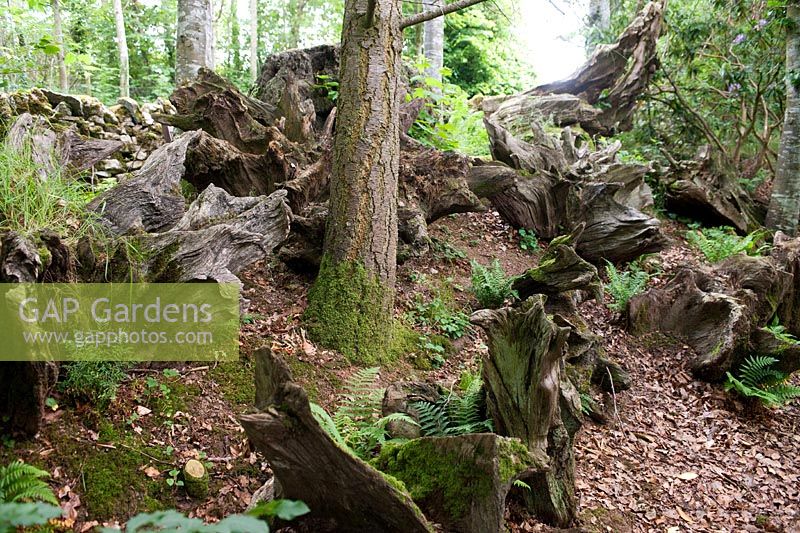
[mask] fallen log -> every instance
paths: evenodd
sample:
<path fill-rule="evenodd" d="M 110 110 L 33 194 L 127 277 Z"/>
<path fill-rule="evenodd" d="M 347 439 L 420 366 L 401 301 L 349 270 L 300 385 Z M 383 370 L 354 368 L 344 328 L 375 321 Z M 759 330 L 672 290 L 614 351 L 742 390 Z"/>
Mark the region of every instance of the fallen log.
<path fill-rule="evenodd" d="M 203 130 L 215 137 L 228 141 L 243 152 L 259 154 L 264 152 L 270 143 L 276 140 L 276 133 L 269 128 L 277 117 L 276 107 L 244 95 L 232 84 L 209 69 L 201 68 L 196 78 L 191 82 L 180 87 L 174 91 L 170 98 L 178 113 L 177 115 L 156 114 L 153 118 L 160 122 L 174 126 L 184 131 Z"/>
<path fill-rule="evenodd" d="M 600 294 L 600 281 L 597 268 L 579 257 L 572 246 L 559 243 L 552 243 L 540 260 L 538 265 L 528 270 L 515 279 L 512 287 L 523 301 L 535 294 L 555 295 L 559 293 L 576 290 L 585 290 L 595 294 Z"/>
<path fill-rule="evenodd" d="M 576 251 L 584 258 L 591 262 L 598 262 L 604 259 L 614 263 L 630 261 L 643 254 L 657 252 L 666 245 L 666 240 L 660 230 L 660 222 L 655 218 L 620 203 L 614 197 L 620 189 L 621 185 L 602 183 L 589 183 L 573 189 L 567 201 L 567 218 L 576 226 L 583 223 L 584 228 L 577 240 Z"/>
<path fill-rule="evenodd" d="M 319 425 L 312 414 L 305 391 L 289 379 L 290 373 L 284 363 L 277 362 L 269 349 L 264 348 L 256 352 L 256 358 L 274 359 L 258 365 L 260 369 L 281 369 L 274 375 L 257 378 L 257 383 L 269 383 L 272 394 L 268 404 L 265 399 L 267 392 L 258 395 L 266 405 L 259 413 L 242 415 L 240 420 L 251 443 L 269 461 L 281 488 L 281 497 L 302 500 L 312 509 L 309 514 L 296 522 L 301 523 L 312 520 L 317 531 L 350 531 L 357 532 L 390 531 L 429 532 L 431 528 L 408 494 L 397 488 L 386 476 L 338 446 Z"/>
<path fill-rule="evenodd" d="M 57 133 L 52 129 L 44 117 L 37 115 L 35 117 L 28 113 L 22 113 L 16 120 L 9 130 L 7 140 L 11 147 L 19 151 L 27 147 L 42 179 L 50 178 L 64 166 L 68 175 L 78 174 L 91 168 L 96 164 L 120 150 L 124 144 L 119 141 L 91 139 L 82 136 L 70 129 Z"/>
<path fill-rule="evenodd" d="M 742 232 L 752 231 L 760 227 L 765 215 L 758 210 L 749 194 L 743 189 L 736 179 L 723 170 L 718 169 L 711 156 L 710 147 L 702 147 L 694 160 L 676 162 L 669 171 L 659 178 L 666 191 L 665 207 L 671 212 L 711 226 L 731 226 Z"/>

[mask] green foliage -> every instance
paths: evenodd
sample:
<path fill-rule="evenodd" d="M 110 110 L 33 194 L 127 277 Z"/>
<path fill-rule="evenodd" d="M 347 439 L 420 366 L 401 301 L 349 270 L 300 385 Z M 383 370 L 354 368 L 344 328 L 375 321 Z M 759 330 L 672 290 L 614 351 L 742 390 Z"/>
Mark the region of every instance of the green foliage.
<path fill-rule="evenodd" d="M 127 376 L 126 370 L 131 366 L 129 362 L 113 361 L 76 361 L 65 365 L 65 379 L 59 383 L 59 390 L 72 398 L 88 401 L 100 408 L 104 408 L 115 399 L 119 385 Z"/>
<path fill-rule="evenodd" d="M 778 339 L 788 345 L 796 345 L 800 344 L 800 339 L 788 332 L 784 326 L 780 324 L 778 316 L 775 316 L 772 322 L 764 328 L 773 334 Z"/>
<path fill-rule="evenodd" d="M 630 299 L 644 291 L 651 276 L 643 270 L 635 261 L 629 264 L 628 270 L 624 271 L 618 270 L 615 265 L 606 261 L 605 271 L 609 281 L 604 284 L 604 289 L 610 294 L 612 301 L 607 304 L 608 308 L 617 312 L 621 312 L 625 310 Z"/>
<path fill-rule="evenodd" d="M 7 465 L 0 467 L 0 502 L 7 503 L 14 503 L 40 501 L 58 505 L 58 501 L 49 486 L 41 479 L 49 477 L 49 473 L 18 460 Z"/>
<path fill-rule="evenodd" d="M 539 250 L 540 247 L 535 231 L 523 228 L 518 229 L 519 238 L 520 238 L 519 244 L 519 248 L 530 253 L 534 253 Z"/>
<path fill-rule="evenodd" d="M 135 516 L 128 521 L 124 530 L 127 533 L 153 533 L 157 532 L 170 533 L 270 533 L 267 523 L 253 516 L 238 514 L 231 515 L 216 523 L 206 524 L 200 519 L 187 517 L 183 514 L 174 510 L 167 510 L 150 513 L 143 513 Z M 119 532 L 119 529 L 105 528 L 100 528 L 100 533 L 112 533 Z"/>
<path fill-rule="evenodd" d="M 784 87 L 785 7 L 782 3 L 757 0 L 675 0 L 668 3 L 665 14 L 669 29 L 658 43 L 660 67 L 642 98 L 641 110 L 635 119 L 635 129 L 626 140 L 635 140 L 627 145 L 650 150 L 646 158 L 666 160 L 658 151 L 665 150 L 676 160 L 692 159 L 700 145 L 710 145 L 715 155 L 716 171 L 736 179 L 743 175 L 752 187 L 760 171 L 770 171 L 776 164 L 776 148 L 784 115 L 785 93 Z M 611 28 L 605 33 L 591 29 L 587 39 L 590 48 L 597 44 L 613 42 L 643 4 L 634 0 L 622 0 L 616 4 Z"/>
<path fill-rule="evenodd" d="M 446 302 L 444 297 L 440 295 L 436 296 L 429 301 L 425 302 L 421 294 L 417 294 L 413 309 L 406 313 L 406 317 L 413 323 L 434 328 L 452 339 L 457 339 L 463 336 L 470 325 L 469 318 L 464 312 L 454 310 Z"/>
<path fill-rule="evenodd" d="M 474 261 L 471 262 L 472 269 L 471 278 L 471 289 L 481 306 L 485 308 L 495 308 L 500 307 L 507 299 L 518 299 L 518 294 L 512 288 L 514 277 L 508 277 L 497 259 L 496 258 L 488 268 Z"/>
<path fill-rule="evenodd" d="M 65 176 L 62 167 L 57 161 L 55 154 L 50 155 L 53 171 L 45 174 L 42 166 L 34 161 L 32 153 L 32 139 L 26 138 L 19 150 L 12 148 L 9 141 L 5 141 L 0 144 L 0 231 L 15 231 L 25 235 L 30 235 L 45 229 L 50 229 L 59 234 L 75 238 L 80 237 L 89 226 L 81 222 L 90 217 L 84 208 L 90 190 L 84 182 Z"/>
<path fill-rule="evenodd" d="M 410 405 L 418 414 L 422 436 L 449 436 L 493 431 L 491 420 L 485 419 L 485 397 L 480 377 L 467 374 L 462 377 L 462 389 L 461 394 L 454 392 L 440 398 L 436 402 L 420 401 L 414 402 Z"/>
<path fill-rule="evenodd" d="M 507 0 L 496 0 L 448 15 L 445 20 L 445 32 L 444 65 L 452 72 L 451 82 L 463 89 L 470 96 L 478 94 L 492 95 L 499 94 L 512 94 L 532 85 L 533 80 L 532 69 L 523 63 L 522 55 L 516 52 L 515 37 L 511 29 L 512 25 L 509 15 L 513 16 L 516 8 L 514 2 Z"/>
<path fill-rule="evenodd" d="M 317 74 L 317 79 L 319 83 L 313 87 L 320 90 L 325 94 L 325 96 L 333 102 L 337 101 L 339 94 L 339 82 L 328 75 Z"/>
<path fill-rule="evenodd" d="M 268 501 L 259 503 L 252 509 L 247 514 L 263 519 L 269 520 L 274 518 L 278 518 L 285 521 L 289 521 L 309 513 L 310 509 L 303 501 L 284 499 L 275 499 Z"/>
<path fill-rule="evenodd" d="M 755 231 L 743 237 L 736 234 L 735 229 L 728 227 L 717 227 L 715 228 L 697 228 L 687 231 L 686 236 L 687 242 L 702 252 L 708 261 L 715 263 L 734 255 L 742 253 L 750 255 L 761 255 L 768 247 L 765 242 L 768 233 L 764 230 Z"/>
<path fill-rule="evenodd" d="M 26 528 L 36 526 L 45 526 L 50 520 L 61 516 L 62 512 L 61 508 L 55 505 L 40 502 L 28 503 L 23 503 L 14 502 L 10 503 L 0 503 L 0 533 L 15 533 L 21 528 Z"/>
<path fill-rule="evenodd" d="M 416 424 L 410 417 L 401 413 L 394 413 L 385 417 L 380 417 L 381 405 L 385 390 L 375 385 L 379 374 L 379 367 L 360 369 L 346 382 L 339 407 L 332 416 L 317 404 L 311 403 L 312 414 L 320 425 L 331 437 L 339 445 L 362 459 L 367 459 L 388 442 L 396 442 L 398 439 L 389 439 L 386 427 L 390 422 L 401 421 Z"/>
<path fill-rule="evenodd" d="M 448 151 L 455 151 L 474 156 L 489 156 L 489 143 L 488 134 L 483 124 L 483 113 L 473 108 L 468 101 L 468 95 L 456 85 L 425 76 L 424 71 L 427 65 L 423 57 L 416 67 L 420 73 L 411 79 L 415 87 L 407 97 L 408 100 L 419 98 L 425 100 L 425 105 L 408 134 L 425 145 Z M 445 79 L 449 72 L 446 68 L 441 71 Z"/>
<path fill-rule="evenodd" d="M 466 259 L 467 257 L 466 253 L 448 242 L 440 239 L 432 238 L 432 250 L 437 258 L 441 259 L 450 263 L 453 263 L 459 260 Z"/>
<path fill-rule="evenodd" d="M 767 407 L 776 407 L 784 405 L 796 398 L 800 397 L 800 387 L 787 383 L 789 376 L 773 367 L 779 361 L 773 357 L 763 356 L 749 356 L 738 370 L 739 378 L 734 377 L 730 372 L 726 373 L 727 377 L 724 387 L 726 391 L 734 390 L 743 397 L 755 398 L 763 405 Z"/>

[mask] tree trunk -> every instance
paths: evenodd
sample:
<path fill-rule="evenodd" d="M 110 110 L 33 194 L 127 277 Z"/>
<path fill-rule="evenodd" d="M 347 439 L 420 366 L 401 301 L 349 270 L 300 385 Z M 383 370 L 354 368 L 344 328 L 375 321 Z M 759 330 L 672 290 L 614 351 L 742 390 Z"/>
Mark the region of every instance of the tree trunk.
<path fill-rule="evenodd" d="M 441 70 L 443 66 L 444 26 L 444 17 L 439 16 L 424 23 L 424 55 L 428 62 L 428 66 L 426 69 L 426 76 L 433 78 L 440 82 L 442 81 Z M 442 0 L 424 0 L 423 5 L 424 11 L 441 11 L 444 1 Z M 440 92 L 440 89 L 435 87 L 434 91 Z"/>
<path fill-rule="evenodd" d="M 176 85 L 182 85 L 195 77 L 201 67 L 213 68 L 213 19 L 211 5 L 211 0 L 179 0 L 178 5 L 177 37 L 176 52 Z"/>
<path fill-rule="evenodd" d="M 800 213 L 800 91 L 792 76 L 787 76 L 786 87 L 787 98 L 785 116 L 778 157 L 778 164 L 765 225 L 772 229 L 778 229 L 790 235 L 796 235 Z M 800 6 L 789 4 L 787 8 L 787 15 L 789 19 L 786 52 L 786 72 L 792 73 L 800 70 Z"/>
<path fill-rule="evenodd" d="M 258 0 L 249 0 L 250 18 L 250 70 L 251 80 L 254 84 L 258 77 L 258 45 L 259 41 L 258 30 Z"/>
<path fill-rule="evenodd" d="M 294 49 L 299 47 L 300 43 L 300 31 L 307 1 L 308 0 L 292 0 L 291 4 L 290 23 L 290 29 L 287 43 L 288 49 Z"/>
<path fill-rule="evenodd" d="M 119 58 L 119 79 L 120 97 L 130 97 L 129 84 L 129 62 L 127 41 L 121 0 L 114 0 L 113 2 L 116 31 L 116 35 Z"/>
<path fill-rule="evenodd" d="M 52 0 L 52 5 L 54 21 L 54 37 L 58 47 L 57 60 L 59 84 L 59 89 L 65 93 L 69 91 L 69 87 L 65 59 L 65 54 L 62 24 L 61 10 L 59 0 Z"/>
<path fill-rule="evenodd" d="M 340 71 L 340 89 L 330 200 L 330 215 L 327 224 L 323 258 L 319 275 L 309 295 L 309 306 L 306 315 L 312 335 L 322 344 L 338 349 L 349 357 L 361 362 L 380 360 L 386 356 L 391 337 L 396 269 L 397 231 L 397 195 L 400 148 L 399 113 L 402 35 L 400 29 L 400 5 L 393 0 L 346 0 Z"/>
<path fill-rule="evenodd" d="M 601 31 L 605 31 L 610 28 L 611 18 L 611 11 L 610 0 L 590 0 L 589 9 L 589 25 Z"/>

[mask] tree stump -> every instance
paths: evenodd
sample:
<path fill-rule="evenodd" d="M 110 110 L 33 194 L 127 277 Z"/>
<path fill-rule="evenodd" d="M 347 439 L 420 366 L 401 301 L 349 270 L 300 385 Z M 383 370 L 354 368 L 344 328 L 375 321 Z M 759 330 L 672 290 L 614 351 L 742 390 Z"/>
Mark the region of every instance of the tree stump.
<path fill-rule="evenodd" d="M 331 531 L 373 532 L 381 531 L 430 532 L 431 528 L 408 494 L 398 488 L 385 476 L 366 463 L 338 446 L 319 425 L 313 417 L 305 391 L 289 379 L 290 371 L 265 348 L 255 353 L 256 357 L 265 359 L 257 367 L 271 374 L 257 378 L 256 383 L 261 387 L 268 384 L 258 395 L 259 402 L 266 403 L 265 397 L 272 391 L 272 396 L 266 407 L 256 414 L 241 415 L 240 419 L 250 441 L 268 460 L 282 489 L 281 497 L 302 500 L 310 507 L 311 513 L 300 521 L 314 520 L 318 530 Z"/>
<path fill-rule="evenodd" d="M 546 469 L 549 461 L 544 454 L 534 455 L 518 440 L 487 433 L 444 437 L 426 437 L 415 439 L 404 444 L 384 446 L 375 462 L 379 469 L 403 482 L 414 500 L 418 503 L 427 516 L 438 523 L 447 531 L 480 532 L 500 532 L 503 528 L 506 496 L 515 480 Z"/>
<path fill-rule="evenodd" d="M 472 314 L 471 321 L 486 330 L 489 340 L 489 355 L 484 357 L 482 374 L 487 393 L 487 407 L 499 434 L 520 438 L 534 454 L 546 454 L 550 459 L 550 470 L 521 479 L 532 487 L 525 497 L 527 506 L 542 519 L 559 526 L 570 525 L 578 515 L 574 483 L 574 461 L 572 447 L 573 435 L 580 425 L 579 402 L 575 390 L 564 377 L 562 368 L 569 328 L 556 325 L 545 313 L 545 296 L 535 294 L 515 308 L 505 308 L 498 310 L 481 310 Z"/>

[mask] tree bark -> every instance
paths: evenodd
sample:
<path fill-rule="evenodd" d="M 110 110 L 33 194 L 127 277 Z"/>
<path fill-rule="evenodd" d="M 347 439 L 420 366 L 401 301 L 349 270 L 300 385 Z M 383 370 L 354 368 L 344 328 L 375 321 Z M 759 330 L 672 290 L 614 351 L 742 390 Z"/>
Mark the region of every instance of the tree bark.
<path fill-rule="evenodd" d="M 441 70 L 443 66 L 444 40 L 444 17 L 440 16 L 429 20 L 424 23 L 424 56 L 428 62 L 428 66 L 426 69 L 426 76 L 433 78 L 440 82 L 442 81 Z M 444 0 L 425 0 L 423 3 L 424 12 L 432 12 L 441 13 L 444 6 Z M 434 92 L 440 92 L 439 87 L 434 87 Z"/>
<path fill-rule="evenodd" d="M 113 0 L 114 15 L 116 30 L 116 36 L 119 59 L 119 79 L 120 97 L 130 97 L 129 84 L 129 63 L 128 50 L 122 4 L 122 0 Z"/>
<path fill-rule="evenodd" d="M 211 0 L 178 0 L 177 38 L 176 51 L 176 84 L 179 86 L 193 79 L 201 67 L 213 68 L 213 17 L 211 5 Z"/>
<path fill-rule="evenodd" d="M 790 235 L 796 235 L 800 216 L 800 90 L 793 76 L 786 76 L 786 109 L 778 156 L 778 162 L 766 222 L 768 228 L 780 230 Z M 794 73 L 800 70 L 800 7 L 790 2 L 787 8 L 787 17 L 790 21 L 787 25 L 786 72 Z"/>
<path fill-rule="evenodd" d="M 252 83 L 255 83 L 258 78 L 258 45 L 259 41 L 258 28 L 258 0 L 249 0 L 250 20 L 249 19 L 250 29 L 250 73 Z"/>
<path fill-rule="evenodd" d="M 59 0 L 52 0 L 52 5 L 54 21 L 54 38 L 58 47 L 57 60 L 59 87 L 60 90 L 65 93 L 69 92 L 69 86 L 65 60 L 65 53 L 62 23 L 62 14 Z"/>
<path fill-rule="evenodd" d="M 386 356 L 391 337 L 396 269 L 397 232 L 397 195 L 400 149 L 399 115 L 402 35 L 399 27 L 401 6 L 393 0 L 348 0 L 345 5 L 336 132 L 333 147 L 334 158 L 330 197 L 330 213 L 326 230 L 323 259 L 319 275 L 309 295 L 309 305 L 306 315 L 312 335 L 320 342 L 362 362 L 379 360 Z"/>

